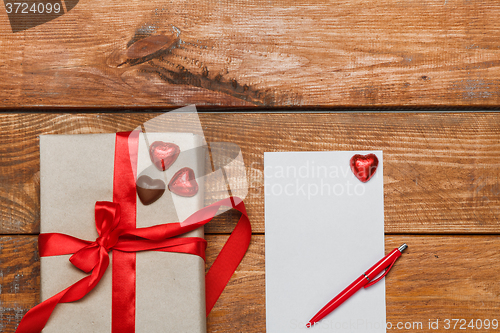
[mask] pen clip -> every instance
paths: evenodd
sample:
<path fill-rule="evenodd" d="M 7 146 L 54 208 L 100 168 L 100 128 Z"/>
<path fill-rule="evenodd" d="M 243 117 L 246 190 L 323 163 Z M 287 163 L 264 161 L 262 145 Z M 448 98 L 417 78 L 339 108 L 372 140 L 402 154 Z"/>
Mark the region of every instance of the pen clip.
<path fill-rule="evenodd" d="M 371 281 L 364 286 L 364 288 L 367 288 L 373 285 L 381 280 L 390 270 L 393 266 L 396 261 L 399 257 L 396 257 L 393 261 L 388 268 L 386 268 L 385 272 L 380 276 L 376 279 Z"/>

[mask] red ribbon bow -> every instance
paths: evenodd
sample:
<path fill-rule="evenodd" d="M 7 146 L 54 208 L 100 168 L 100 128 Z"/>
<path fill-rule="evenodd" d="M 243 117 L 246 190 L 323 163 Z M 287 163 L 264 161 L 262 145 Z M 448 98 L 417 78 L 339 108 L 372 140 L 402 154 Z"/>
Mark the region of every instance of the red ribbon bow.
<path fill-rule="evenodd" d="M 95 217 L 96 227 L 99 237 L 93 242 L 80 249 L 69 259 L 72 264 L 83 271 L 88 273 L 98 267 L 97 271 L 105 270 L 109 261 L 109 252 L 118 241 L 120 229 L 118 229 L 120 218 L 120 206 L 121 205 L 109 202 L 97 202 L 95 209 Z"/>
<path fill-rule="evenodd" d="M 92 273 L 61 292 L 32 308 L 23 318 L 16 332 L 21 333 L 27 333 L 40 332 L 43 328 L 57 304 L 76 301 L 82 298 L 97 285 L 109 265 L 109 251 L 114 250 L 125 252 L 132 252 L 152 250 L 168 252 L 176 252 L 192 254 L 205 258 L 204 251 L 206 247 L 206 242 L 203 238 L 195 237 L 171 238 L 193 230 L 209 222 L 216 214 L 220 206 L 226 206 L 234 208 L 242 213 L 240 220 L 233 233 L 207 275 L 206 281 L 207 297 L 207 315 L 211 309 L 246 251 L 250 240 L 251 232 L 250 225 L 243 201 L 238 198 L 231 197 L 212 204 L 196 212 L 183 222 L 158 225 L 152 227 L 133 229 L 125 229 L 120 227 L 120 205 L 112 202 L 97 202 L 95 208 L 96 226 L 99 236 L 94 242 L 79 239 L 68 235 L 56 233 L 46 233 L 39 236 L 40 257 L 73 254 L 69 260 L 77 267 L 83 271 Z"/>

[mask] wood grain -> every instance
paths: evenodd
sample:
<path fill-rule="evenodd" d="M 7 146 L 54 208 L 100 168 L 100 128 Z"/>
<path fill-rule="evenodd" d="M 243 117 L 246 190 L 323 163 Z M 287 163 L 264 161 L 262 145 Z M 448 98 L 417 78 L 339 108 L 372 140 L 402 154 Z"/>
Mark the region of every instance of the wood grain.
<path fill-rule="evenodd" d="M 90 0 L 79 2 L 72 10 L 55 20 L 21 32 L 12 33 L 5 11 L 0 11 L 0 43 L 3 55 L 0 61 L 0 100 L 3 108 L 43 106 L 96 107 L 179 106 L 193 103 L 206 106 L 312 106 L 333 107 L 356 106 L 498 106 L 500 101 L 500 48 L 497 42 L 500 37 L 500 4 L 486 0 L 454 1 L 409 0 L 405 1 L 387 0 L 370 3 L 356 0 L 336 2 L 322 0 L 269 2 L 262 0 L 230 2 L 179 1 L 175 2 L 127 0 L 123 2 L 107 2 Z M 134 43 L 152 36 L 168 36 L 172 34 L 178 36 L 178 42 L 151 57 L 120 66 L 115 57 L 131 48 Z"/>
<path fill-rule="evenodd" d="M 14 236 L 12 237 L 0 237 L 0 332 L 13 332 L 24 315 L 28 310 L 39 302 L 40 282 L 39 259 L 37 238 L 33 236 Z"/>
<path fill-rule="evenodd" d="M 500 290 L 495 271 L 490 269 L 499 258 L 500 239 L 495 236 L 392 236 L 386 238 L 386 252 L 404 242 L 408 242 L 409 248 L 391 272 L 386 284 L 387 320 L 395 325 L 399 322 L 423 322 L 423 329 L 413 329 L 408 332 L 429 332 L 428 321 L 439 321 L 440 332 L 448 332 L 444 329 L 445 319 L 465 319 L 468 325 L 471 320 L 499 319 L 498 315 Z M 456 332 L 463 331 L 458 325 L 455 330 L 450 330 Z M 487 332 L 489 330 L 479 330 L 476 327 L 475 331 Z"/>
<path fill-rule="evenodd" d="M 498 233 L 500 222 L 500 113 L 470 113 L 350 114 L 334 113 L 330 114 L 199 114 L 207 142 L 232 142 L 240 145 L 246 165 L 249 190 L 246 201 L 254 232 L 264 233 L 264 205 L 263 152 L 268 151 L 375 150 L 384 150 L 385 229 L 387 233 Z M 39 233 L 39 161 L 38 134 L 55 134 L 108 133 L 133 129 L 158 114 L 4 114 L 0 116 L 0 234 Z M 207 233 L 229 233 L 234 226 L 234 212 L 217 218 L 214 224 L 207 226 Z M 217 189 L 210 189 L 216 195 Z"/>
<path fill-rule="evenodd" d="M 471 319 L 477 320 L 494 319 L 500 320 L 497 313 L 500 306 L 500 287 L 497 282 L 497 264 L 500 259 L 500 240 L 495 236 L 399 236 L 386 236 L 386 253 L 404 242 L 410 246 L 398 261 L 386 280 L 387 321 L 395 326 L 399 323 L 422 323 L 421 328 L 415 327 L 404 331 L 419 333 L 429 331 L 428 326 L 429 321 L 439 320 L 440 332 L 462 332 L 458 329 L 443 330 L 444 319 L 464 319 L 469 323 Z M 264 235 L 254 235 L 250 248 L 238 269 L 208 318 L 208 332 L 265 332 L 265 290 Z M 1 252 L 0 257 L 0 284 L 2 288 L 0 311 L 1 332 L 12 333 L 25 312 L 37 302 L 39 286 L 38 261 L 36 249 L 36 237 L 31 236 L 0 237 Z M 207 236 L 209 243 L 207 251 L 207 267 L 211 264 L 228 236 L 222 235 Z"/>

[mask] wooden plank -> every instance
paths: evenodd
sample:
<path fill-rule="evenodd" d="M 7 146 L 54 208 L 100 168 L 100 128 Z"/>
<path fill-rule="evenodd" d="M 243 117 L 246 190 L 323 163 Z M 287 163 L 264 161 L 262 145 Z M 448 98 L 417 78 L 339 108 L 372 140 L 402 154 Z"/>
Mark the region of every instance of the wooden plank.
<path fill-rule="evenodd" d="M 410 322 L 412 327 L 408 332 L 433 332 L 429 327 L 429 321 L 435 323 L 438 319 L 439 332 L 463 332 L 465 326 L 467 331 L 483 332 L 494 331 L 491 326 L 489 330 L 477 328 L 478 321 L 492 320 L 496 319 L 498 324 L 496 331 L 500 326 L 498 311 L 500 305 L 498 296 L 500 291 L 497 274 L 493 268 L 499 258 L 500 238 L 492 236 L 391 236 L 386 238 L 386 252 L 406 241 L 410 247 L 394 267 L 394 271 L 390 273 L 386 284 L 387 320 L 396 328 L 397 324 Z M 422 323 L 420 330 L 414 323 Z M 469 326 L 472 319 L 475 329 Z M 460 319 L 459 324 L 452 319 Z M 452 325 L 446 330 L 447 324 Z"/>
<path fill-rule="evenodd" d="M 39 260 L 37 237 L 32 236 L 14 236 L 10 237 L 0 237 L 0 327 L 0 332 L 13 332 L 24 315 L 28 310 L 39 302 L 40 281 Z"/>
<path fill-rule="evenodd" d="M 234 142 L 241 147 L 247 168 L 249 190 L 246 201 L 254 232 L 264 232 L 264 205 L 263 152 L 268 151 L 384 150 L 385 216 L 385 230 L 389 233 L 498 233 L 500 222 L 500 114 L 493 113 L 423 114 L 199 114 L 208 142 Z M 39 168 L 38 135 L 64 133 L 99 133 L 132 130 L 156 114 L 2 114 L 0 120 L 0 233 L 39 233 Z M 228 233 L 234 227 L 235 212 L 216 218 L 216 222 L 206 227 L 208 233 Z"/>
<path fill-rule="evenodd" d="M 250 190 L 247 201 L 254 231 L 264 232 L 263 152 L 269 151 L 380 150 L 384 152 L 385 231 L 389 233 L 497 233 L 500 225 L 500 119 L 498 114 L 278 114 L 247 115 L 229 114 L 212 116 L 217 125 L 212 133 L 217 136 L 212 140 L 235 142 L 241 146 L 248 166 Z"/>
<path fill-rule="evenodd" d="M 463 319 L 469 324 L 471 320 L 500 320 L 498 316 L 500 286 L 497 282 L 497 264 L 500 259 L 500 240 L 494 236 L 434 236 L 394 235 L 386 237 L 386 253 L 405 242 L 410 246 L 393 268 L 386 281 L 387 322 L 393 325 L 410 323 L 413 327 L 404 331 L 419 333 L 428 331 L 429 319 L 433 322 L 438 321 L 440 332 L 461 332 L 459 326 L 445 330 L 445 319 Z M 208 318 L 208 332 L 229 332 L 242 331 L 251 333 L 265 331 L 265 292 L 264 235 L 254 235 L 248 252 L 232 279 Z M 36 237 L 32 236 L 0 237 L 1 252 L 0 257 L 0 285 L 2 289 L 0 309 L 0 323 L 3 332 L 13 332 L 22 316 L 32 306 L 36 304 L 39 285 L 38 262 L 36 251 Z M 227 238 L 226 234 L 207 236 L 209 243 L 207 251 L 207 266 L 211 264 Z M 423 323 L 421 328 L 417 327 L 414 323 Z"/>
<path fill-rule="evenodd" d="M 193 103 L 208 106 L 396 106 L 407 105 L 480 106 L 500 104 L 500 74 L 497 42 L 500 37 L 500 4 L 486 0 L 460 1 L 443 0 L 439 2 L 423 0 L 365 2 L 354 0 L 338 2 L 320 0 L 271 2 L 262 0 L 235 4 L 226 2 L 208 3 L 203 1 L 166 3 L 161 0 L 109 2 L 90 0 L 80 2 L 67 13 L 56 19 L 28 30 L 12 33 L 7 16 L 2 10 L 0 17 L 2 56 L 0 63 L 0 100 L 3 107 L 61 106 L 96 107 L 123 106 L 179 106 Z M 134 52 L 133 44 L 151 36 L 164 40 L 164 47 L 145 42 L 143 53 Z"/>

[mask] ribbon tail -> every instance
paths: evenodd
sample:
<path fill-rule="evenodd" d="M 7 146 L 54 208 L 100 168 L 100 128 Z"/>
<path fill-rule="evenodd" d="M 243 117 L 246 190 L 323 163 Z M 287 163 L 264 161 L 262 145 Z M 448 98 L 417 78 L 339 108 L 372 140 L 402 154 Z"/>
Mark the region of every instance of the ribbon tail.
<path fill-rule="evenodd" d="M 109 258 L 106 254 L 102 259 L 100 266 L 96 267 L 91 275 L 85 277 L 78 281 L 74 284 L 62 291 L 34 307 L 25 314 L 16 330 L 16 333 L 40 333 L 49 319 L 57 304 L 62 303 L 74 302 L 82 298 L 94 288 L 100 280 L 109 264 Z"/>
<path fill-rule="evenodd" d="M 243 202 L 241 200 L 234 208 L 242 213 L 242 214 L 235 228 L 206 275 L 205 279 L 206 291 L 206 315 L 208 315 L 223 291 L 245 254 L 249 246 L 252 232 L 250 222 Z"/>
<path fill-rule="evenodd" d="M 31 309 L 25 314 L 15 332 L 18 333 L 37 333 L 42 331 L 47 322 L 49 318 L 56 306 L 68 291 L 72 287 L 68 287 L 68 288 L 64 290 L 43 302 L 37 305 Z"/>

